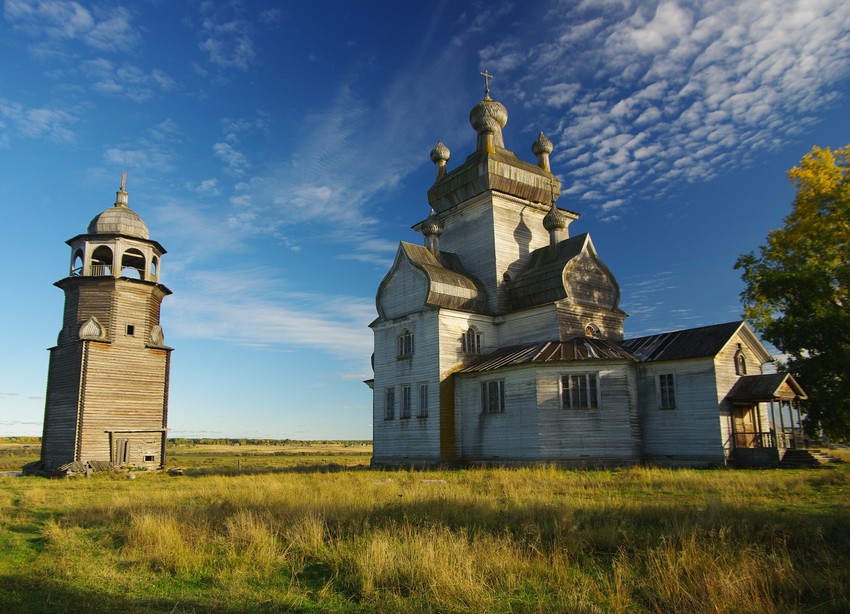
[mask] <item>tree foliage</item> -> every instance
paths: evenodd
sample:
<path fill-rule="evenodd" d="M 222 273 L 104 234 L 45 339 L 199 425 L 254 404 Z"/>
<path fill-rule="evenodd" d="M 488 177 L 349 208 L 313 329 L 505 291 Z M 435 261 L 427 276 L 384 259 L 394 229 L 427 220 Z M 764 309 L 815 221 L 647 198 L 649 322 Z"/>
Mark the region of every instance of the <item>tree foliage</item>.
<path fill-rule="evenodd" d="M 809 396 L 805 409 L 807 413 L 806 428 L 811 433 L 821 426 L 829 436 L 850 439 L 850 154 L 849 146 L 835 150 L 815 147 L 787 175 L 797 190 L 792 212 L 785 220 L 784 227 L 770 232 L 764 245 L 755 253 L 742 254 L 734 267 L 741 270 L 746 289 L 741 294 L 746 318 L 764 337 L 788 356 L 786 367 L 798 380 Z"/>

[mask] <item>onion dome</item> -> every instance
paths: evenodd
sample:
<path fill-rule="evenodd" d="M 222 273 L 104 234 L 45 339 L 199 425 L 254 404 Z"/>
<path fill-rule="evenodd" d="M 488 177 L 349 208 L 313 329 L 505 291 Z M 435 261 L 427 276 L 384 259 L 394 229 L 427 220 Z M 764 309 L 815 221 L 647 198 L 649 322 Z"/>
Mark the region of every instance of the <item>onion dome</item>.
<path fill-rule="evenodd" d="M 571 221 L 567 214 L 556 207 L 553 203 L 549 212 L 544 216 L 543 223 L 544 227 L 547 231 L 562 230 L 568 226 Z"/>
<path fill-rule="evenodd" d="M 450 150 L 439 139 L 437 143 L 430 153 L 430 157 L 436 166 L 436 181 L 440 180 L 446 173 L 446 164 L 450 157 Z"/>
<path fill-rule="evenodd" d="M 436 236 L 441 236 L 444 227 L 442 222 L 432 208 L 430 216 L 421 224 L 420 230 L 425 237 Z"/>
<path fill-rule="evenodd" d="M 448 147 L 444 145 L 442 141 L 440 139 L 430 153 L 430 158 L 434 164 L 444 163 L 448 161 L 450 157 L 450 151 Z"/>
<path fill-rule="evenodd" d="M 553 143 L 547 139 L 542 131 L 532 145 L 532 152 L 537 156 L 538 162 L 538 166 L 544 170 L 551 172 L 550 168 L 549 155 L 553 150 Z"/>
<path fill-rule="evenodd" d="M 479 135 L 487 133 L 500 133 L 502 128 L 506 125 L 508 117 L 507 109 L 500 103 L 492 99 L 487 95 L 484 99 L 475 106 L 470 112 L 470 123 Z"/>
<path fill-rule="evenodd" d="M 553 144 L 549 139 L 545 137 L 544 133 L 541 131 L 537 139 L 533 142 L 532 147 L 532 152 L 537 156 L 544 153 L 549 155 L 553 150 Z"/>
<path fill-rule="evenodd" d="M 88 226 L 88 234 L 118 234 L 148 240 L 149 236 L 148 228 L 139 215 L 128 208 L 128 194 L 125 188 L 126 172 L 122 176 L 122 182 L 119 190 L 116 194 L 116 201 L 113 207 L 108 208 L 93 219 Z"/>

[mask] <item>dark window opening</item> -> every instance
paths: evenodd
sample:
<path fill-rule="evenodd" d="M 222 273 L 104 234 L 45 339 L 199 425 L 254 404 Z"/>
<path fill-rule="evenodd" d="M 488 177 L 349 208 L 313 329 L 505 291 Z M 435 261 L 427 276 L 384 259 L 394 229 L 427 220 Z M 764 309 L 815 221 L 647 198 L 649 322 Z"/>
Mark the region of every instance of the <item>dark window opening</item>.
<path fill-rule="evenodd" d="M 126 334 L 129 336 L 134 336 L 135 332 L 135 326 L 130 324 L 126 326 Z"/>

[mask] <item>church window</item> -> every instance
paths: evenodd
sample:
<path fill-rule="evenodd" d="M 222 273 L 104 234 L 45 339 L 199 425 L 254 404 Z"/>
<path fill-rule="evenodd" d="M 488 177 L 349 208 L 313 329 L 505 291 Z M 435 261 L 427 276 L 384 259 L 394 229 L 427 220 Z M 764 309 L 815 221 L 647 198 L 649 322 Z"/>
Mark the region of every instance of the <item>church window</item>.
<path fill-rule="evenodd" d="M 587 374 L 563 375 L 561 378 L 561 391 L 562 407 L 565 409 L 586 409 L 599 407 L 599 393 L 597 375 L 593 373 Z"/>
<path fill-rule="evenodd" d="M 402 395 L 401 418 L 411 418 L 412 392 L 411 386 L 405 384 L 402 388 Z"/>
<path fill-rule="evenodd" d="M 482 413 L 491 414 L 504 413 L 505 409 L 505 401 L 504 380 L 494 380 L 496 381 L 481 382 Z"/>
<path fill-rule="evenodd" d="M 391 387 L 385 389 L 385 419 L 390 420 L 394 418 L 395 410 L 395 389 Z"/>
<path fill-rule="evenodd" d="M 738 375 L 746 375 L 747 371 L 746 358 L 743 352 L 741 344 L 738 344 L 737 350 L 734 357 L 735 367 L 735 373 Z"/>
<path fill-rule="evenodd" d="M 74 252 L 71 271 L 71 276 L 81 276 L 83 273 L 83 251 L 79 249 Z"/>
<path fill-rule="evenodd" d="M 481 334 L 473 328 L 471 326 L 462 337 L 462 350 L 464 354 L 477 355 L 481 353 Z"/>
<path fill-rule="evenodd" d="M 414 351 L 414 334 L 406 329 L 404 329 L 397 339 L 398 345 L 398 357 L 408 357 L 413 355 Z"/>
<path fill-rule="evenodd" d="M 424 383 L 419 385 L 419 404 L 418 417 L 423 418 L 428 416 L 429 405 L 428 390 L 428 384 Z"/>
<path fill-rule="evenodd" d="M 135 326 L 129 323 L 126 327 L 126 334 L 129 336 L 134 336 L 135 332 Z"/>
<path fill-rule="evenodd" d="M 599 329 L 594 323 L 588 323 L 585 328 L 585 337 L 596 338 L 600 337 Z"/>
<path fill-rule="evenodd" d="M 131 248 L 126 251 L 122 256 L 121 267 L 121 276 L 134 279 L 144 279 L 146 266 L 145 257 L 139 249 Z"/>
<path fill-rule="evenodd" d="M 676 409 L 675 379 L 673 374 L 659 374 L 658 379 L 659 409 Z"/>

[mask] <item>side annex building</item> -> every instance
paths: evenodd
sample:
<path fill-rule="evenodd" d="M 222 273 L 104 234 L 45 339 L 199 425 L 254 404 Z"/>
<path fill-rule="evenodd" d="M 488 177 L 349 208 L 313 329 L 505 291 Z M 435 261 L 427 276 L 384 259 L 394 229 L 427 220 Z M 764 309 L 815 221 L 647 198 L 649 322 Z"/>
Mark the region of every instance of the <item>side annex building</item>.
<path fill-rule="evenodd" d="M 785 450 L 802 446 L 799 403 L 806 395 L 790 374 L 766 372 L 772 356 L 744 322 L 733 322 L 624 340 L 619 284 L 600 257 L 589 234 L 570 235 L 569 226 L 580 214 L 555 206 L 562 186 L 550 169 L 551 142 L 542 133 L 532 145 L 537 164 L 525 162 L 505 147 L 501 131 L 507 120 L 506 107 L 489 97 L 489 88 L 469 116 L 477 135 L 477 147 L 460 166 L 448 172 L 449 149 L 440 141 L 431 152 L 437 178 L 427 194 L 432 214 L 413 228 L 424 235 L 424 246 L 401 242 L 394 261 L 376 293 L 377 319 L 370 325 L 374 333 L 374 379 L 367 382 L 373 390 L 373 466 L 550 463 L 569 465 L 617 465 L 643 462 L 680 466 L 768 466 L 777 464 Z"/>

